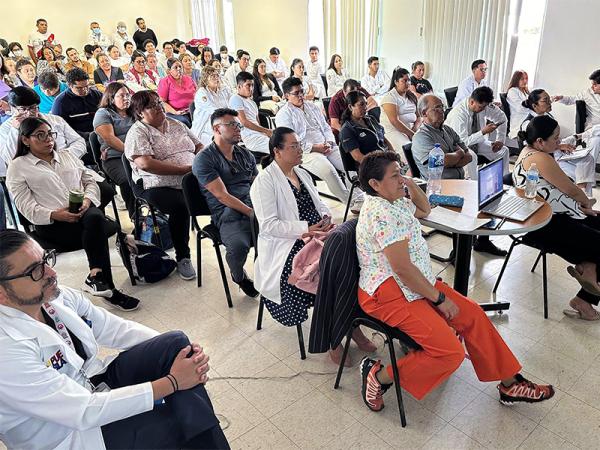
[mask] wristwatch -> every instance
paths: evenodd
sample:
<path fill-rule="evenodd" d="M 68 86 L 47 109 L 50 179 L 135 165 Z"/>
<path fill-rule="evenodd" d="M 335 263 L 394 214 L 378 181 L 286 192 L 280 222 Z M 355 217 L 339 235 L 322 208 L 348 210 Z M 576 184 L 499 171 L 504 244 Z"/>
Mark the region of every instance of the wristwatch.
<path fill-rule="evenodd" d="M 433 305 L 437 307 L 438 306 L 445 302 L 446 298 L 445 294 L 443 292 L 439 292 L 438 298 L 436 302 L 433 302 Z"/>

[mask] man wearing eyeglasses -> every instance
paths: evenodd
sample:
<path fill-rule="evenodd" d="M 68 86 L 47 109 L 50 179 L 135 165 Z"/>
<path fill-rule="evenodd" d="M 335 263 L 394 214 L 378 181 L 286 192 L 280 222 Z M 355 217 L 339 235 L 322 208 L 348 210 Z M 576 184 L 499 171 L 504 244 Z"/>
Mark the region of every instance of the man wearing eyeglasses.
<path fill-rule="evenodd" d="M 226 248 L 226 259 L 233 280 L 248 297 L 256 297 L 259 293 L 243 268 L 252 244 L 252 238 L 250 221 L 253 213 L 250 191 L 251 184 L 258 173 L 254 156 L 246 149 L 240 146 L 242 125 L 239 120 L 237 111 L 229 108 L 218 108 L 211 115 L 211 123 L 213 131 L 213 142 L 195 157 L 191 170 L 198 180 L 202 192 L 212 214 L 212 221 L 219 229 L 221 239 Z"/>
<path fill-rule="evenodd" d="M 467 77 L 459 84 L 457 93 L 453 104 L 455 105 L 464 99 L 469 97 L 476 88 L 483 86 L 488 86 L 488 83 L 486 79 L 488 68 L 486 62 L 482 59 L 474 60 L 471 65 L 472 74 Z"/>
<path fill-rule="evenodd" d="M 67 149 L 75 156 L 80 159 L 87 153 L 85 140 L 73 130 L 62 117 L 51 114 L 44 114 L 39 112 L 40 97 L 33 89 L 24 86 L 14 87 L 8 95 L 7 99 L 11 109 L 12 118 L 4 123 L 0 126 L 0 176 L 5 176 L 7 167 L 14 157 L 16 152 L 18 139 L 18 130 L 21 123 L 26 117 L 40 117 L 46 120 L 51 124 L 52 128 L 57 134 L 55 141 L 58 150 Z"/>
<path fill-rule="evenodd" d="M 184 333 L 177 331 L 160 334 L 156 331 L 135 322 L 123 319 L 95 306 L 80 292 L 58 284 L 57 272 L 53 269 L 56 259 L 54 251 L 45 251 L 24 233 L 17 230 L 0 231 L 0 344 L 4 357 L 0 359 L 0 418 L 0 434 L 8 448 L 136 448 L 229 448 L 214 412 L 204 385 L 208 379 L 208 357 L 198 344 L 191 343 Z M 102 359 L 98 355 L 100 346 L 118 350 L 118 354 Z"/>

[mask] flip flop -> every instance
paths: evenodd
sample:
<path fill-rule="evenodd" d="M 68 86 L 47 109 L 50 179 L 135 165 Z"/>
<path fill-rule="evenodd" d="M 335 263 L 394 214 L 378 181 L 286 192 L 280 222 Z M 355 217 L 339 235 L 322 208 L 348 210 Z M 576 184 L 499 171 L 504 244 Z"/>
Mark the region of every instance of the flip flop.
<path fill-rule="evenodd" d="M 595 317 L 590 319 L 588 318 L 584 318 L 581 313 L 580 311 L 570 309 L 566 309 L 562 311 L 564 315 L 570 318 L 588 321 L 596 321 L 600 320 L 600 312 L 599 314 L 597 310 Z"/>
<path fill-rule="evenodd" d="M 593 283 L 588 280 L 584 278 L 582 274 L 580 274 L 574 266 L 568 266 L 567 271 L 572 277 L 576 279 L 584 290 L 591 294 L 596 296 L 600 296 L 600 288 L 597 283 Z"/>

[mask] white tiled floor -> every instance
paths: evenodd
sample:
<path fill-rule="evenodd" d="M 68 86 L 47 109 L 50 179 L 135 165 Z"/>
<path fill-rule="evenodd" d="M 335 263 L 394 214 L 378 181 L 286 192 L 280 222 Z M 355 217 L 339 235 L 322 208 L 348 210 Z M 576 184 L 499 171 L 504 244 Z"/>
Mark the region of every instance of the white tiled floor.
<path fill-rule="evenodd" d="M 225 417 L 226 435 L 234 449 L 297 448 L 359 449 L 414 448 L 448 449 L 511 448 L 535 449 L 600 448 L 600 324 L 577 321 L 564 316 L 561 311 L 578 288 L 565 271 L 566 263 L 556 256 L 548 256 L 550 319 L 544 320 L 542 314 L 541 266 L 535 273 L 529 272 L 537 253 L 527 248 L 516 248 L 497 296 L 512 302 L 508 314 L 492 316 L 492 320 L 524 366 L 525 375 L 533 380 L 553 383 L 557 388 L 556 398 L 542 404 L 505 407 L 498 402 L 495 384 L 478 381 L 468 361 L 445 383 L 420 402 L 405 393 L 404 400 L 409 426 L 401 428 L 394 394 L 391 390 L 385 397 L 387 407 L 380 414 L 369 411 L 361 401 L 358 369 L 346 368 L 339 390 L 333 390 L 335 367 L 325 355 L 308 354 L 307 360 L 300 361 L 295 329 L 279 325 L 265 312 L 262 330 L 256 331 L 257 300 L 247 298 L 230 282 L 234 308 L 227 307 L 213 249 L 209 242 L 203 242 L 203 287 L 197 289 L 195 281 L 185 282 L 175 275 L 158 284 L 132 288 L 116 252 L 112 253 L 115 277 L 119 287 L 143 300 L 140 310 L 130 313 L 113 312 L 160 330 L 181 329 L 203 346 L 211 357 L 212 379 L 207 386 L 217 412 Z M 503 261 L 474 253 L 471 266 L 470 294 L 478 301 L 487 301 Z M 86 256 L 81 252 L 59 255 L 57 267 L 62 284 L 79 287 L 86 272 Z M 435 235 L 428 242 L 437 253 L 448 254 L 450 239 Z M 337 223 L 342 219 L 343 207 L 338 203 L 330 202 Z M 355 367 L 362 355 L 354 345 L 350 352 Z M 376 336 L 380 357 L 388 361 L 380 339 Z M 448 266 L 442 274 L 445 279 L 452 280 L 453 268 Z M 497 238 L 494 242 L 508 249 L 509 238 Z M 260 378 L 247 380 L 221 378 L 245 376 Z M 195 258 L 195 237 L 191 234 L 190 243 Z M 306 322 L 304 332 L 307 343 L 310 323 Z M 435 272 L 443 270 L 443 265 L 434 263 Z"/>

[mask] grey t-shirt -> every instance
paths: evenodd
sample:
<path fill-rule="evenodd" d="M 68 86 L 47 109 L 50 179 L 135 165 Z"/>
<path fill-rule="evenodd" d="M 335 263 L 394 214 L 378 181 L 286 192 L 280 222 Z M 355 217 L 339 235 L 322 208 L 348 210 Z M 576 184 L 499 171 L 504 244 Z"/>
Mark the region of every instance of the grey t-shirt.
<path fill-rule="evenodd" d="M 440 144 L 442 150 L 446 153 L 454 152 L 457 146 L 462 148 L 467 153 L 468 149 L 454 130 L 450 127 L 443 124 L 441 129 L 437 129 L 428 124 L 424 123 L 415 134 L 412 141 L 412 151 L 415 162 L 421 173 L 421 178 L 427 180 L 428 178 L 428 161 L 429 153 L 433 148 L 435 144 Z M 442 177 L 445 179 L 460 179 L 464 178 L 464 169 L 455 167 L 445 167 Z"/>
<path fill-rule="evenodd" d="M 127 134 L 134 122 L 132 118 L 128 116 L 124 117 L 115 111 L 109 108 L 100 108 L 96 113 L 93 120 L 93 126 L 95 130 L 99 126 L 109 124 L 113 126 L 115 136 L 124 142 Z M 101 145 L 101 151 L 108 149 L 107 159 L 117 158 L 121 158 L 122 152 L 109 147 L 99 134 L 98 138 Z"/>

